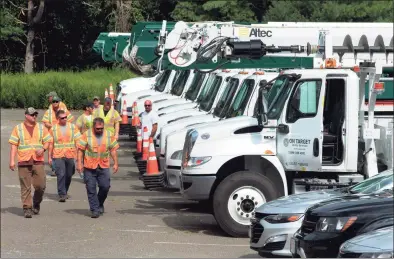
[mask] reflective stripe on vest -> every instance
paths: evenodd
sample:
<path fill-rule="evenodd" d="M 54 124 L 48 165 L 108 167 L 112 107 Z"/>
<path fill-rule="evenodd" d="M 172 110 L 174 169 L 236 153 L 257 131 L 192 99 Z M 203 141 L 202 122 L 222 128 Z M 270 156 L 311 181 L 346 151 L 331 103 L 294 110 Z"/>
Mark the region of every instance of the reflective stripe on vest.
<path fill-rule="evenodd" d="M 74 125 L 72 124 L 70 124 L 71 128 L 71 138 L 70 142 L 62 144 L 57 144 L 58 140 L 58 133 L 57 135 L 58 128 L 58 124 L 57 124 L 53 126 L 54 147 L 57 148 L 71 148 L 75 147 L 74 140 Z"/>
<path fill-rule="evenodd" d="M 39 128 L 39 144 L 33 144 L 27 145 L 25 140 L 25 136 L 22 124 L 17 125 L 20 141 L 20 145 L 18 145 L 18 150 L 27 150 L 32 149 L 43 148 L 42 142 L 43 134 L 43 125 L 40 123 L 38 124 Z M 35 129 L 34 127 L 33 134 L 34 136 Z"/>
<path fill-rule="evenodd" d="M 111 136 L 107 130 L 106 134 L 107 136 L 106 147 L 106 152 L 101 153 L 95 152 L 94 153 L 91 149 L 93 146 L 93 141 L 92 130 L 89 130 L 87 134 L 88 149 L 85 150 L 85 156 L 95 158 L 105 158 L 109 156 L 109 151 L 108 153 L 110 142 L 110 138 Z"/>

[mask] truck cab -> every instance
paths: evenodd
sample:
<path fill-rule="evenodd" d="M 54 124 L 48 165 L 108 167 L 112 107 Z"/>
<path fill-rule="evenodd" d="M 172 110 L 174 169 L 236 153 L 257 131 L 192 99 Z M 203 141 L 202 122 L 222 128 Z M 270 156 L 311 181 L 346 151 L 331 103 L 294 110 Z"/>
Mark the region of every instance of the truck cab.
<path fill-rule="evenodd" d="M 386 169 L 388 165 L 377 165 L 369 155 L 376 157 L 375 143 L 379 146 L 379 142 L 374 140 L 379 138 L 391 146 L 385 149 L 392 150 L 392 133 L 387 130 L 384 134 L 374 127 L 374 108 L 376 97 L 375 91 L 382 89 L 379 72 L 364 72 L 375 69 L 367 66 L 366 68 L 355 67 L 355 71 L 348 69 L 297 69 L 284 71 L 272 86 L 267 98 L 270 102 L 267 111 L 261 105 L 258 118 L 237 117 L 189 130 L 186 136 L 183 150 L 180 181 L 181 193 L 184 198 L 192 200 L 207 200 L 212 202 L 213 213 L 218 223 L 224 231 L 233 236 L 247 236 L 250 219 L 253 215 L 255 207 L 282 196 L 307 190 L 313 187 L 311 180 L 318 186 L 335 186 L 335 184 L 356 183 Z M 367 74 L 369 78 L 369 101 L 368 125 L 364 122 L 365 116 L 365 83 Z M 383 123 L 392 125 L 394 119 L 386 118 Z M 386 157 L 383 161 L 392 160 Z"/>

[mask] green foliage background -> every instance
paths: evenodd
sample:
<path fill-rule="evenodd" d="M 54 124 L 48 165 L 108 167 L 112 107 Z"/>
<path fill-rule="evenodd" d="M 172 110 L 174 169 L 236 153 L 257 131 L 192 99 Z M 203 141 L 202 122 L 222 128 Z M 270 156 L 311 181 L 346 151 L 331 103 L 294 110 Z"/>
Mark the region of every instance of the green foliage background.
<path fill-rule="evenodd" d="M 124 68 L 114 68 L 115 64 L 102 62 L 101 57 L 92 53 L 92 46 L 100 32 L 119 31 L 118 19 L 121 15 L 129 24 L 127 31 L 138 21 L 161 21 L 165 19 L 169 21 L 214 21 L 259 22 L 278 21 L 307 22 L 393 22 L 393 0 L 370 0 L 366 1 L 348 0 L 319 0 L 309 1 L 287 0 L 82 0 L 46 0 L 42 22 L 36 27 L 34 69 L 37 74 L 29 75 L 22 74 L 24 61 L 26 37 L 27 0 L 5 0 L 1 2 L 0 15 L 0 35 L 1 107 L 19 107 L 34 106 L 42 109 L 45 105 L 45 94 L 52 90 L 57 91 L 70 108 L 78 108 L 84 100 L 98 94 L 102 96 L 105 88 L 111 81 L 114 85 L 120 81 L 134 76 Z M 126 12 L 119 12 L 118 7 L 120 3 Z M 73 73 L 78 71 L 86 71 L 79 73 Z M 34 0 L 36 5 L 39 0 Z"/>

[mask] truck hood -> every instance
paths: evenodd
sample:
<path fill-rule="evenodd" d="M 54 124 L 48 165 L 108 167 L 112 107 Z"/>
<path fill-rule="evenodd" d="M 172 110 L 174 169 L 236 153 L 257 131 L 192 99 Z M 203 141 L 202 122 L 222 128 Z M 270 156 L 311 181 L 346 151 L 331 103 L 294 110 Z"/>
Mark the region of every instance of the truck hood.
<path fill-rule="evenodd" d="M 159 117 L 160 115 L 161 114 L 167 114 L 183 110 L 189 109 L 196 108 L 198 104 L 193 102 L 191 102 L 187 103 L 179 104 L 168 107 L 165 108 L 159 111 L 158 110 Z"/>
<path fill-rule="evenodd" d="M 212 140 L 220 138 L 226 138 L 232 135 L 236 130 L 250 126 L 256 126 L 258 123 L 256 118 L 247 116 L 240 116 L 236 117 L 222 120 L 216 122 L 199 125 L 196 125 L 195 129 L 198 131 L 199 135 L 196 142 L 196 146 L 200 141 L 207 141 L 200 138 L 204 134 L 209 134 L 209 140 Z"/>
<path fill-rule="evenodd" d="M 142 97 L 146 97 L 156 95 L 163 94 L 163 92 L 159 92 L 155 90 L 150 89 L 148 90 L 144 90 L 130 93 L 126 95 L 122 96 L 122 100 L 121 101 L 123 105 L 123 101 L 126 100 L 128 107 L 132 106 L 134 102 L 138 100 L 138 98 Z"/>
<path fill-rule="evenodd" d="M 162 101 L 164 101 L 174 99 L 178 99 L 181 97 L 166 93 L 161 93 L 159 94 L 153 95 L 146 97 L 141 97 L 136 100 L 138 109 L 138 111 L 142 111 L 146 108 L 144 108 L 144 103 L 146 100 L 150 100 L 152 103 L 152 107 L 154 107 L 159 103 Z"/>
<path fill-rule="evenodd" d="M 182 104 L 191 103 L 191 101 L 184 98 L 174 98 L 176 99 L 171 99 L 159 102 L 155 104 L 153 109 L 155 109 L 158 113 L 162 111 L 158 109 L 160 109 L 170 107 L 174 105 L 178 105 Z"/>
<path fill-rule="evenodd" d="M 185 117 L 187 117 L 199 115 L 206 114 L 206 113 L 197 109 L 187 109 L 185 110 L 180 110 L 175 112 L 169 113 L 161 116 L 160 115 L 158 120 L 160 125 L 162 126 L 169 123 L 170 121 Z"/>
<path fill-rule="evenodd" d="M 348 193 L 341 190 L 344 189 L 335 189 L 331 190 L 327 190 L 311 191 L 303 193 L 284 196 L 278 199 L 269 202 L 264 204 L 256 209 L 256 212 L 267 214 L 293 213 L 304 213 L 311 206 L 322 201 L 336 197 L 345 195 Z"/>
<path fill-rule="evenodd" d="M 160 139 L 160 144 L 161 154 L 165 154 L 165 149 L 166 137 L 171 133 L 178 130 L 191 127 L 196 126 L 200 124 L 208 122 L 217 121 L 219 120 L 219 118 L 215 118 L 210 114 L 202 114 L 204 115 L 199 115 L 181 119 L 172 123 L 166 125 L 161 128 Z M 186 131 L 184 131 L 184 134 L 186 134 Z M 183 145 L 183 143 L 180 144 Z"/>
<path fill-rule="evenodd" d="M 359 253 L 375 253 L 382 252 L 393 251 L 393 226 L 388 227 L 369 232 L 355 237 L 351 239 L 344 243 L 341 250 L 346 252 Z"/>
<path fill-rule="evenodd" d="M 335 198 L 321 202 L 310 207 L 309 210 L 312 215 L 320 217 L 341 217 L 351 215 L 360 215 L 364 214 L 381 212 L 383 216 L 385 211 L 393 211 L 393 195 L 389 193 L 383 192 L 378 194 L 364 195 L 348 195 Z"/>
<path fill-rule="evenodd" d="M 143 77 L 135 77 L 137 78 L 133 78 L 121 81 L 119 84 L 122 90 L 121 89 L 121 93 L 127 94 L 130 93 L 149 89 L 153 87 L 155 80 L 155 79 Z"/>

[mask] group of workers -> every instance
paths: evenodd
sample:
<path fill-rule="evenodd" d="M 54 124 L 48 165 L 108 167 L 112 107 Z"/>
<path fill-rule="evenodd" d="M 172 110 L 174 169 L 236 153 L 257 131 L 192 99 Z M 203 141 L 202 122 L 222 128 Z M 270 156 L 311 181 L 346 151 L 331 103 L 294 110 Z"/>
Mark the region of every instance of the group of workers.
<path fill-rule="evenodd" d="M 33 214 L 39 214 L 41 204 L 46 186 L 46 174 L 44 168 L 44 154 L 48 149 L 48 162 L 52 168 L 52 175 L 57 177 L 57 186 L 59 198 L 59 202 L 64 202 L 69 198 L 68 191 L 76 169 L 83 179 L 85 184 L 92 218 L 97 218 L 104 213 L 104 204 L 110 188 L 110 155 L 113 160 L 113 173 L 118 172 L 118 160 L 117 156 L 120 117 L 118 112 L 113 107 L 113 102 L 111 98 L 104 98 L 104 104 L 100 106 L 100 98 L 95 96 L 92 103 L 85 103 L 83 114 L 73 123 L 74 119 L 67 107 L 61 100 L 55 91 L 47 95 L 50 104 L 44 115 L 41 123 L 37 121 L 38 112 L 32 107 L 25 109 L 25 120 L 14 128 L 8 141 L 11 145 L 9 166 L 12 171 L 16 169 L 15 156 L 18 160 L 18 172 L 21 190 L 21 198 L 25 218 L 31 218 Z M 31 184 L 34 188 L 34 198 L 31 194 Z M 100 189 L 97 194 L 97 184 Z"/>

